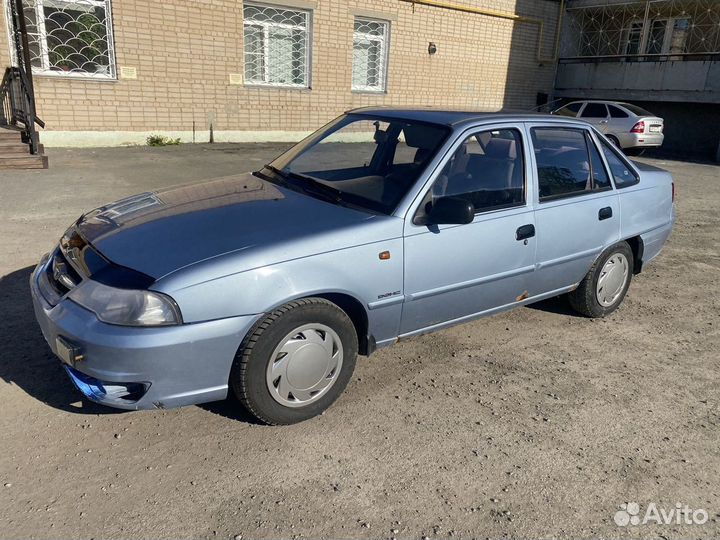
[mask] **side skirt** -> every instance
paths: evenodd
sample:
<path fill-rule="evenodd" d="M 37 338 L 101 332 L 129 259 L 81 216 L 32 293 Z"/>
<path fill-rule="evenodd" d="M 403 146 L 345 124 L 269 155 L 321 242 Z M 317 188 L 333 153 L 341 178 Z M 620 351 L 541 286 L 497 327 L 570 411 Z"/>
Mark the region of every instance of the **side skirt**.
<path fill-rule="evenodd" d="M 377 343 L 378 348 L 392 344 L 397 341 L 411 337 L 433 332 L 477 319 L 493 315 L 510 310 L 514 308 L 534 303 L 569 292 L 577 288 L 577 283 L 570 286 L 562 288 L 528 298 L 523 300 L 465 316 L 440 323 L 399 335 L 395 340 L 387 340 L 381 343 Z"/>

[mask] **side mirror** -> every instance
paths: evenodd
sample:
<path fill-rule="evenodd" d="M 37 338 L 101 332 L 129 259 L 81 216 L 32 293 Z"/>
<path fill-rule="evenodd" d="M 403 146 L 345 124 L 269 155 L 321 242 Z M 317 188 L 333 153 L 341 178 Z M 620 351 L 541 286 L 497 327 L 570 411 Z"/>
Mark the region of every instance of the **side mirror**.
<path fill-rule="evenodd" d="M 433 203 L 427 218 L 429 224 L 466 224 L 471 223 L 474 219 L 475 212 L 472 203 L 462 198 L 449 196 L 440 198 Z"/>

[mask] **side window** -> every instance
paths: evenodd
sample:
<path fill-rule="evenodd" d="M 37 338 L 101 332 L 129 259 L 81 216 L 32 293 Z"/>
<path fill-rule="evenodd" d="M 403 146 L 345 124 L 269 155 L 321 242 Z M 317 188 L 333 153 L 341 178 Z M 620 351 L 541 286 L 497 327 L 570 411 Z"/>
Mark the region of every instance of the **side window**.
<path fill-rule="evenodd" d="M 582 106 L 582 102 L 574 102 L 576 103 L 571 103 L 557 110 L 554 114 L 562 116 L 573 117 L 573 118 L 577 116 L 577 114 Z"/>
<path fill-rule="evenodd" d="M 582 118 L 607 118 L 608 114 L 605 104 L 599 103 L 588 103 L 582 112 L 581 115 Z"/>
<path fill-rule="evenodd" d="M 446 165 L 435 182 L 427 198 L 425 206 L 440 197 L 460 197 L 472 202 L 476 212 L 480 212 L 525 205 L 525 184 L 523 150 L 520 132 L 515 129 L 500 129 L 476 133 L 465 139 Z"/>
<path fill-rule="evenodd" d="M 629 116 L 626 112 L 621 109 L 617 107 L 612 105 L 608 105 L 608 107 L 610 114 L 611 118 L 628 118 Z"/>
<path fill-rule="evenodd" d="M 548 200 L 581 194 L 610 188 L 610 182 L 597 150 L 585 130 L 568 128 L 533 128 L 531 132 L 537 166 L 540 201 Z"/>
<path fill-rule="evenodd" d="M 616 188 L 620 188 L 627 187 L 638 183 L 639 179 L 627 163 L 617 155 L 613 148 L 604 141 L 600 141 L 600 145 L 614 180 Z"/>

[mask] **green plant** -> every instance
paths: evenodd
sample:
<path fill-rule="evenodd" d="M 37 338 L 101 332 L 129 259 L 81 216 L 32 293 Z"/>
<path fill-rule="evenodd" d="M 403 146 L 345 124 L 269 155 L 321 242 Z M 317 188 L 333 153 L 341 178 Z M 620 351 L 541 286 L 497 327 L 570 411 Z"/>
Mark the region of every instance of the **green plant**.
<path fill-rule="evenodd" d="M 147 137 L 146 141 L 148 145 L 156 147 L 162 146 L 179 145 L 180 143 L 180 138 L 172 138 L 166 137 L 162 135 L 151 135 Z"/>

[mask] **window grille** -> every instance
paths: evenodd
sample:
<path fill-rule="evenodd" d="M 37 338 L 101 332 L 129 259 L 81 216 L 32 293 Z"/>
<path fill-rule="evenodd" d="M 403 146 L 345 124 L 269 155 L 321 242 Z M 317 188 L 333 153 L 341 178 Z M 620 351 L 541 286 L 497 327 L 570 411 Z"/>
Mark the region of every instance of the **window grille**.
<path fill-rule="evenodd" d="M 23 11 L 28 34 L 28 42 L 33 72 L 47 75 L 110 78 L 116 78 L 110 0 L 23 0 Z"/>
<path fill-rule="evenodd" d="M 354 23 L 353 46 L 352 89 L 358 91 L 384 92 L 386 90 L 389 31 L 389 23 L 385 21 L 356 18 Z"/>
<path fill-rule="evenodd" d="M 311 15 L 309 11 L 251 4 L 245 3 L 244 8 L 244 32 L 245 84 L 299 87 L 309 87 L 310 43 L 310 23 Z"/>
<path fill-rule="evenodd" d="M 594 5 L 580 4 L 576 7 L 568 7 L 562 34 L 562 57 L 586 57 L 624 55 L 632 56 L 655 55 L 699 55 L 720 53 L 720 3 L 716 0 L 628 0 L 621 2 L 606 2 L 598 0 Z"/>

